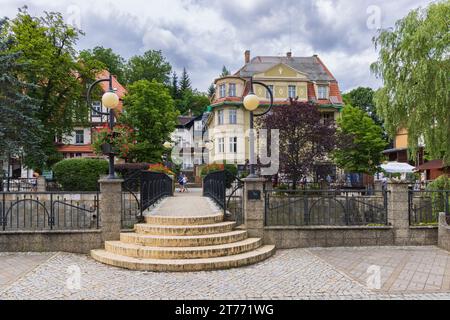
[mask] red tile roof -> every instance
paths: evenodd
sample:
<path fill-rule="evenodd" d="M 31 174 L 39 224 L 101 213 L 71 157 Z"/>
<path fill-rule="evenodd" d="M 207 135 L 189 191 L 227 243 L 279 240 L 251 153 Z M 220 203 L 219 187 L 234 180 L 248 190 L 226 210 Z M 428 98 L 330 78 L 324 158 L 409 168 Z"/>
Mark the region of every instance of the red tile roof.
<path fill-rule="evenodd" d="M 125 95 L 126 95 L 127 91 L 118 81 L 116 77 L 113 74 L 112 78 L 112 82 L 113 88 L 117 90 L 116 93 L 119 97 L 120 101 L 118 109 L 121 112 L 123 108 L 123 104 L 122 100 Z M 105 78 L 109 78 L 110 72 L 106 70 L 104 70 L 97 74 L 96 78 L 97 80 Z M 109 83 L 107 82 L 101 82 L 100 85 L 101 86 L 103 91 L 105 92 L 109 90 Z"/>

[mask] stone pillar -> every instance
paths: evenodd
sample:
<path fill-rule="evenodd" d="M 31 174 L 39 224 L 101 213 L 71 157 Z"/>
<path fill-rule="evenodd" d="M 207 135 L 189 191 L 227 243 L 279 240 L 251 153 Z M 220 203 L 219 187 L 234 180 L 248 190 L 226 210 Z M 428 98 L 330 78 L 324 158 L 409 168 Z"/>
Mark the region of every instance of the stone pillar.
<path fill-rule="evenodd" d="M 99 179 L 100 189 L 99 209 L 101 225 L 104 241 L 114 241 L 120 239 L 121 226 L 122 188 L 122 182 L 125 180 L 119 179 Z"/>
<path fill-rule="evenodd" d="M 394 234 L 394 241 L 395 245 L 408 245 L 410 233 L 409 224 L 408 195 L 408 184 L 400 182 L 389 182 L 387 187 L 390 192 L 388 195 L 388 222 L 393 226 Z"/>
<path fill-rule="evenodd" d="M 43 176 L 38 176 L 36 179 L 37 182 L 36 187 L 36 192 L 46 192 L 46 178 Z"/>
<path fill-rule="evenodd" d="M 383 190 L 383 181 L 375 181 L 374 184 L 374 191 L 379 192 Z"/>
<path fill-rule="evenodd" d="M 250 238 L 251 237 L 263 238 L 264 234 L 264 215 L 265 213 L 264 208 L 265 204 L 264 189 L 264 185 L 266 182 L 266 178 L 243 178 L 244 186 L 243 190 L 244 194 L 244 201 L 243 205 L 244 219 L 244 224 L 247 230 Z"/>
<path fill-rule="evenodd" d="M 438 246 L 443 249 L 449 251 L 450 251 L 450 227 L 447 222 L 447 218 L 445 213 L 441 212 L 440 214 L 439 212 L 439 217 L 438 238 Z"/>

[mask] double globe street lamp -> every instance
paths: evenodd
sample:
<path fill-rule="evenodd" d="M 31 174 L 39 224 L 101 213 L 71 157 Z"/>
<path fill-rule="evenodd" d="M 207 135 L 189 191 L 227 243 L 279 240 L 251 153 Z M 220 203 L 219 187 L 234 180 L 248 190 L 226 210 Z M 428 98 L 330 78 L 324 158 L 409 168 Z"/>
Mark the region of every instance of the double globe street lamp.
<path fill-rule="evenodd" d="M 256 160 L 255 151 L 255 146 L 254 121 L 254 117 L 262 116 L 270 112 L 273 106 L 273 92 L 268 86 L 261 82 L 257 81 L 253 81 L 253 78 L 250 78 L 250 90 L 248 95 L 244 97 L 243 102 L 244 106 L 246 110 L 250 111 L 250 128 L 249 137 L 250 159 L 249 158 L 250 166 L 250 170 L 249 174 L 247 178 L 259 178 L 255 171 Z M 260 105 L 260 101 L 258 97 L 254 92 L 254 85 L 259 85 L 265 88 L 269 96 L 270 101 L 269 106 L 264 112 L 257 114 L 253 113 Z"/>
<path fill-rule="evenodd" d="M 112 76 L 110 73 L 109 78 L 100 79 L 96 81 L 89 86 L 86 99 L 88 105 L 94 112 L 94 114 L 102 116 L 108 116 L 109 122 L 109 126 L 112 136 L 115 122 L 113 110 L 117 108 L 119 104 L 119 98 L 114 89 L 112 85 Z M 103 106 L 109 110 L 109 112 L 103 112 L 99 110 L 94 109 L 91 99 L 91 95 L 93 90 L 95 86 L 102 82 L 109 82 L 109 89 L 103 95 L 101 101 Z M 114 160 L 115 154 L 111 145 L 110 144 L 108 153 L 109 161 L 109 172 L 108 179 L 115 179 Z"/>

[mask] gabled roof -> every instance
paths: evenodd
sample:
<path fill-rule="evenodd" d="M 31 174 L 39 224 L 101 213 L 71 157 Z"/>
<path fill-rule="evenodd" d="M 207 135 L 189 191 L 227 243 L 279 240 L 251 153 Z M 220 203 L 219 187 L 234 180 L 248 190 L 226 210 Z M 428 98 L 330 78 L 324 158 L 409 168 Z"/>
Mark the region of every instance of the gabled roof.
<path fill-rule="evenodd" d="M 255 57 L 235 74 L 244 77 L 249 77 L 255 74 L 264 72 L 281 63 L 286 65 L 301 73 L 303 73 L 307 75 L 310 81 L 337 81 L 317 56 L 305 57 L 288 57 L 266 56 L 258 56 Z"/>
<path fill-rule="evenodd" d="M 191 127 L 194 123 L 195 121 L 202 120 L 202 116 L 204 115 L 201 115 L 197 116 L 179 116 L 177 122 L 177 127 Z"/>

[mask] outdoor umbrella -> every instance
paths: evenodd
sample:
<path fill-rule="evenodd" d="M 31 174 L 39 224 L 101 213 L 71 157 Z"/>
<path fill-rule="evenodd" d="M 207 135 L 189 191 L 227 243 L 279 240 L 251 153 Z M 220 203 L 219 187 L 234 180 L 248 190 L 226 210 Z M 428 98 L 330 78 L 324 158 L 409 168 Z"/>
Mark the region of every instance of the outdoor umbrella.
<path fill-rule="evenodd" d="M 408 163 L 393 162 L 389 162 L 381 165 L 381 168 L 388 173 L 413 173 L 415 169 L 415 167 L 408 164 Z"/>

